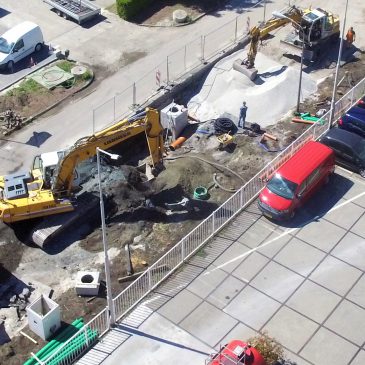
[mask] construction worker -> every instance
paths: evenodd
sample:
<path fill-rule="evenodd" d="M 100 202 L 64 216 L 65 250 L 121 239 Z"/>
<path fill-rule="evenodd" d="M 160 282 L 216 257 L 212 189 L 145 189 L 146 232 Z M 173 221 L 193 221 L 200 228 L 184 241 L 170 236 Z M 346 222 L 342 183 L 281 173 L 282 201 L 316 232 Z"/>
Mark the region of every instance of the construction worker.
<path fill-rule="evenodd" d="M 240 111 L 238 123 L 238 127 L 242 127 L 243 128 L 245 127 L 245 123 L 246 119 L 247 109 L 246 103 L 244 100 L 240 109 Z"/>
<path fill-rule="evenodd" d="M 355 40 L 356 34 L 353 28 L 354 27 L 350 27 L 346 35 L 347 47 L 348 48 L 350 47 Z"/>

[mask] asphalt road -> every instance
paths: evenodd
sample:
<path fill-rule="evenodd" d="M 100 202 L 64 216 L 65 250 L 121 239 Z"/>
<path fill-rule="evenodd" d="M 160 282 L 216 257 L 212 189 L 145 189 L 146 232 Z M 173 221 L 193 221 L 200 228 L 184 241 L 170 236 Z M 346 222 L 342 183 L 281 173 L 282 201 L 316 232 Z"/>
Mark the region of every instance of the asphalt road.
<path fill-rule="evenodd" d="M 103 12 L 105 19 L 89 28 L 85 28 L 59 17 L 48 9 L 41 0 L 20 0 L 16 1 L 4 0 L 1 6 L 10 12 L 1 18 L 1 27 L 9 27 L 25 19 L 32 20 L 40 24 L 44 32 L 46 42 L 70 50 L 70 54 L 73 59 L 116 72 L 105 79 L 101 79 L 95 90 L 82 98 L 75 98 L 58 110 L 45 117 L 40 119 L 8 138 L 3 137 L 0 149 L 1 170 L 0 174 L 4 174 L 28 169 L 33 158 L 36 154 L 65 148 L 73 144 L 76 139 L 92 133 L 94 115 L 93 110 L 117 94 L 129 87 L 143 75 L 176 51 L 195 40 L 200 39 L 201 35 L 209 34 L 210 43 L 214 44 L 215 36 L 220 43 L 221 34 L 225 32 L 225 24 L 235 19 L 238 14 L 242 12 L 242 1 L 232 1 L 230 7 L 220 13 L 207 15 L 197 22 L 186 27 L 172 28 L 157 28 L 141 27 L 122 21 L 112 14 Z M 364 25 L 362 13 L 356 9 L 362 9 L 361 0 L 355 0 L 348 12 L 348 22 L 354 25 L 358 34 Z M 257 7 L 246 13 L 251 25 L 256 24 L 263 19 L 263 7 Z M 266 19 L 273 10 L 282 9 L 287 2 L 283 0 L 277 0 L 266 4 Z M 124 67 L 119 67 L 118 62 L 125 53 L 130 54 L 136 53 L 141 57 Z M 38 146 L 30 145 L 29 140 L 36 135 L 46 133 L 51 136 Z M 151 84 L 139 82 L 139 95 L 149 96 L 151 92 Z M 110 120 L 107 115 L 98 115 L 96 130 L 101 128 Z M 343 10 L 342 0 L 335 0 L 332 5 L 335 12 Z M 310 6 L 311 1 L 295 1 L 301 7 Z M 319 0 L 315 6 L 328 7 L 326 0 Z M 98 109 L 103 114 L 111 114 L 110 108 Z M 121 97 L 120 102 L 126 105 L 130 105 L 130 101 Z M 364 41 L 358 36 L 359 44 Z M 132 92 L 124 94 L 131 97 Z M 219 27 L 222 32 L 215 32 Z"/>

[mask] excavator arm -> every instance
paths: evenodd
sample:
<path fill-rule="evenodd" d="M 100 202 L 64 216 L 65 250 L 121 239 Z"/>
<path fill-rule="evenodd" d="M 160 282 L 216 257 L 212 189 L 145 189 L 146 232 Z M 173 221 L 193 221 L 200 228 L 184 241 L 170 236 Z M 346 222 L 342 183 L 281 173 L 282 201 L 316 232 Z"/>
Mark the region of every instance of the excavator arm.
<path fill-rule="evenodd" d="M 287 18 L 277 18 L 273 17 L 264 23 L 261 24 L 250 29 L 249 34 L 251 38 L 250 46 L 249 51 L 247 55 L 247 60 L 244 62 L 248 68 L 253 68 L 255 64 L 255 61 L 258 50 L 259 41 L 261 40 L 268 34 L 273 30 L 277 29 L 286 24 L 292 21 L 295 23 L 300 23 L 302 16 L 302 11 L 293 5 L 290 7 L 281 11 L 281 13 Z"/>
<path fill-rule="evenodd" d="M 82 138 L 75 143 L 66 153 L 56 169 L 54 176 L 53 187 L 53 193 L 56 195 L 69 195 L 72 187 L 74 172 L 77 164 L 95 155 L 97 147 L 104 149 L 110 148 L 140 133 L 145 132 L 150 153 L 151 161 L 151 165 L 154 167 L 162 161 L 164 147 L 162 134 L 163 129 L 160 123 L 158 110 L 149 109 L 139 114 L 128 119 L 123 120 L 91 136 Z"/>

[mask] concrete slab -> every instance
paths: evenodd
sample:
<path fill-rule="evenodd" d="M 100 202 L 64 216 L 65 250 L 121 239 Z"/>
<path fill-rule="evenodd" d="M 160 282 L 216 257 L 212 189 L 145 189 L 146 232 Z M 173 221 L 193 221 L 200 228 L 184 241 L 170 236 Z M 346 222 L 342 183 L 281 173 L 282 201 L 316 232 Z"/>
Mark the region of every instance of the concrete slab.
<path fill-rule="evenodd" d="M 214 347 L 221 342 L 221 341 L 235 326 L 238 322 L 233 318 L 208 303 L 204 302 L 198 307 L 186 318 L 180 323 L 181 328 L 182 328 L 201 340 L 210 346 Z"/>
<path fill-rule="evenodd" d="M 170 300 L 158 310 L 158 313 L 162 315 L 168 319 L 172 322 L 177 324 L 193 311 L 197 306 L 201 304 L 202 299 L 192 293 L 188 291 L 183 291 Z M 177 311 L 177 307 L 179 310 Z"/>
<path fill-rule="evenodd" d="M 260 330 L 263 325 L 267 322 L 280 306 L 280 303 L 251 287 L 245 287 L 242 291 L 224 310 L 224 312 L 256 330 Z"/>
<path fill-rule="evenodd" d="M 343 228 L 348 229 L 354 225 L 363 213 L 363 209 L 357 205 L 351 202 L 347 201 L 343 201 L 337 207 L 330 210 L 324 217 L 327 220 Z"/>
<path fill-rule="evenodd" d="M 351 290 L 347 295 L 346 298 L 365 308 L 365 294 L 364 296 L 365 290 L 365 278 L 364 273 L 363 275 Z"/>
<path fill-rule="evenodd" d="M 266 325 L 263 330 L 267 330 L 269 334 L 275 338 L 284 346 L 295 353 L 296 353 L 300 350 L 313 334 L 319 326 L 318 324 L 308 319 L 287 307 L 282 307 Z"/>
<path fill-rule="evenodd" d="M 228 273 L 231 273 L 238 266 L 239 266 L 242 261 L 247 259 L 248 254 L 249 255 L 251 250 L 247 247 L 237 242 L 235 242 L 218 258 L 214 261 L 214 265 L 218 267 Z"/>
<path fill-rule="evenodd" d="M 214 291 L 217 286 L 227 277 L 227 273 L 213 265 L 212 265 L 194 280 L 187 288 L 188 290 L 202 298 L 206 298 L 210 293 Z"/>
<path fill-rule="evenodd" d="M 324 251 L 329 252 L 339 240 L 346 232 L 346 230 L 328 221 L 324 220 L 311 222 L 302 228 L 300 230 L 296 235 L 300 239 Z M 327 235 L 323 238 L 321 234 L 325 231 Z M 318 238 L 321 237 L 321 239 Z"/>
<path fill-rule="evenodd" d="M 309 278 L 315 282 L 340 295 L 344 295 L 355 283 L 358 278 L 362 274 L 361 271 L 333 257 L 329 256 L 323 261 L 315 271 L 311 274 Z"/>
<path fill-rule="evenodd" d="M 305 358 L 314 364 L 318 365 L 322 364 L 341 365 L 347 364 L 354 356 L 359 348 L 339 336 L 322 327 L 311 339 L 300 353 Z"/>
<path fill-rule="evenodd" d="M 245 259 L 232 273 L 234 276 L 247 283 L 252 280 L 253 277 L 268 263 L 269 259 L 262 255 L 254 251 L 250 256 Z"/>
<path fill-rule="evenodd" d="M 256 221 L 242 236 L 238 238 L 238 242 L 242 243 L 247 246 L 251 248 L 254 248 L 260 245 L 272 232 L 272 228 L 266 225 L 262 224 L 262 221 Z"/>
<path fill-rule="evenodd" d="M 257 247 L 257 252 L 258 252 L 264 255 L 269 258 L 273 258 L 292 238 L 292 230 L 287 230 L 283 231 L 279 229 L 275 230 L 277 231 L 272 232 L 272 234 L 263 241 L 259 247 Z"/>
<path fill-rule="evenodd" d="M 364 271 L 365 269 L 365 259 L 364 261 L 365 253 L 365 238 L 363 238 L 350 232 L 345 235 L 332 252 L 332 255 L 350 264 L 355 266 Z"/>
<path fill-rule="evenodd" d="M 243 288 L 246 284 L 240 280 L 239 280 L 232 276 L 229 276 L 207 297 L 207 301 L 215 306 L 220 309 L 224 308 Z"/>
<path fill-rule="evenodd" d="M 355 224 L 351 229 L 352 232 L 360 236 L 365 238 L 365 215 L 363 215 Z"/>
<path fill-rule="evenodd" d="M 275 257 L 275 261 L 287 267 L 303 276 L 307 276 L 319 263 L 325 256 L 325 253 L 305 243 L 297 238 L 293 238 Z"/>
<path fill-rule="evenodd" d="M 252 281 L 250 284 L 254 287 L 280 302 L 284 302 L 298 287 L 304 279 L 303 277 L 284 267 L 274 262 L 270 262 Z"/>
<path fill-rule="evenodd" d="M 308 280 L 303 283 L 303 284 L 285 304 L 311 319 L 317 322 L 322 323 L 340 301 L 341 297 L 326 289 Z"/>
<path fill-rule="evenodd" d="M 350 340 L 360 346 L 364 343 L 365 339 L 365 333 L 362 327 L 357 325 L 360 323 L 365 323 L 365 310 L 362 308 L 344 299 L 332 314 L 323 325 L 340 335 Z"/>
<path fill-rule="evenodd" d="M 257 216 L 246 211 L 245 211 L 240 214 L 237 217 L 232 224 L 231 224 L 223 229 L 223 230 L 219 232 L 218 236 L 234 240 L 238 239 L 243 233 L 243 232 L 256 222 L 257 218 Z"/>
<path fill-rule="evenodd" d="M 365 364 L 365 351 L 363 350 L 361 350 L 356 356 L 354 360 L 349 364 L 351 365 L 361 365 Z"/>

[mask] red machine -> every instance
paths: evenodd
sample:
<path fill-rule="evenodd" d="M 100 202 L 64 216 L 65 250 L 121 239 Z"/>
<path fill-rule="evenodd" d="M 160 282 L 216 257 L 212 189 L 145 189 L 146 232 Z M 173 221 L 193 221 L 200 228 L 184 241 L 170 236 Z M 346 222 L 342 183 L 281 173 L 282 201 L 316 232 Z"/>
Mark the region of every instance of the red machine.
<path fill-rule="evenodd" d="M 206 365 L 267 365 L 261 354 L 254 348 L 250 345 L 242 341 L 238 340 L 234 340 L 223 346 L 219 352 L 210 356 L 206 361 Z"/>

